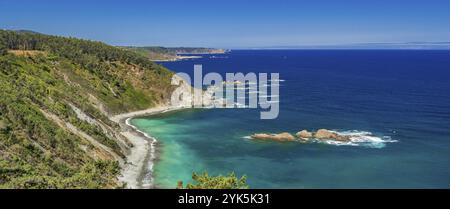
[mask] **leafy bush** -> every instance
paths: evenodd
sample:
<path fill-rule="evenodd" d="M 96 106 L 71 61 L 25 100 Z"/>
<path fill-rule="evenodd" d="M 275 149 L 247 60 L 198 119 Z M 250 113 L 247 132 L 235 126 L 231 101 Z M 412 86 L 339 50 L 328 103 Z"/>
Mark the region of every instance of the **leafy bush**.
<path fill-rule="evenodd" d="M 186 185 L 186 189 L 248 189 L 248 186 L 246 182 L 246 177 L 245 175 L 239 178 L 237 177 L 236 176 L 234 172 L 231 173 L 226 176 L 218 175 L 220 176 L 209 176 L 209 175 L 206 171 L 202 174 L 198 174 L 194 172 L 193 171 L 192 178 L 194 182 L 195 183 L 190 183 Z M 177 187 L 182 188 L 182 184 Z"/>

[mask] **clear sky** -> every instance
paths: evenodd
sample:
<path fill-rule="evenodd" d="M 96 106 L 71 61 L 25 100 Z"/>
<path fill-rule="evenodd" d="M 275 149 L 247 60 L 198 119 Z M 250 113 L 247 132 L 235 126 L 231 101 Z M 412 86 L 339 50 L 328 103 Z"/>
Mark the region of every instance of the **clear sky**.
<path fill-rule="evenodd" d="M 446 0 L 319 0 L 302 1 L 274 0 L 270 1 L 264 0 L 219 0 L 168 0 L 162 1 L 156 0 L 140 1 L 136 0 L 120 1 L 69 0 L 65 1 L 47 0 L 0 0 L 0 29 L 26 29 L 48 34 L 70 36 L 101 41 L 115 45 L 140 45 L 230 47 L 252 47 L 341 44 L 383 42 L 444 41 L 450 41 L 450 1 Z"/>

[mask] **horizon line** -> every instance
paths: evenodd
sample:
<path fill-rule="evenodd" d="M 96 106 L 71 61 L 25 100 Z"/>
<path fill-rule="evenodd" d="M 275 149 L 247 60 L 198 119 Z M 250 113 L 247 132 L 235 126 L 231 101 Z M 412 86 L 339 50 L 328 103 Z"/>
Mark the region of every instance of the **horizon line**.
<path fill-rule="evenodd" d="M 14 30 L 6 29 L 0 29 L 3 30 L 18 32 L 23 32 L 36 33 L 46 35 L 66 37 L 76 38 L 84 40 L 95 41 L 101 42 L 110 45 L 118 47 L 152 47 L 175 48 L 183 47 L 188 48 L 206 48 L 234 50 L 242 50 L 246 49 L 251 50 L 257 50 L 270 49 L 274 50 L 303 49 L 339 49 L 343 50 L 348 49 L 360 49 L 364 50 L 373 49 L 399 49 L 422 50 L 430 50 L 437 49 L 446 50 L 450 49 L 450 41 L 419 41 L 397 42 L 371 42 L 349 43 L 316 44 L 304 44 L 282 45 L 260 46 L 205 46 L 183 45 L 171 46 L 156 44 L 142 44 L 136 45 L 130 44 L 112 44 L 102 40 L 98 40 L 85 38 L 81 38 L 72 36 L 49 34 L 38 32 L 33 30 L 21 29 Z"/>

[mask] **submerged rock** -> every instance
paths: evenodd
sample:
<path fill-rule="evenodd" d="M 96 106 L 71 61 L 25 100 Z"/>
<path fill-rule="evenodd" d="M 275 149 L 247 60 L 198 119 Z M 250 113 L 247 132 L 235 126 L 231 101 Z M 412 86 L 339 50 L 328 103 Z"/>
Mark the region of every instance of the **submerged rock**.
<path fill-rule="evenodd" d="M 250 137 L 253 139 L 265 140 L 282 141 L 294 141 L 295 139 L 295 137 L 289 133 L 285 132 L 277 134 L 272 134 L 260 133 L 254 134 Z"/>

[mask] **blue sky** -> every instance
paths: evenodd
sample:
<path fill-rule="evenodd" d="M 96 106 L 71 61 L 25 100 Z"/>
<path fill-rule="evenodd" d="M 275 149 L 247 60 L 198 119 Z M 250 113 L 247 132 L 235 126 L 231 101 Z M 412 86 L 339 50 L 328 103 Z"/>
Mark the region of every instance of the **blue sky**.
<path fill-rule="evenodd" d="M 125 1 L 86 1 L 82 0 L 72 1 L 40 0 L 0 0 L 0 29 L 27 29 L 49 34 L 69 36 L 101 41 L 115 45 L 140 45 L 230 47 L 253 47 L 344 44 L 381 42 L 450 41 L 450 1 L 424 0 L 394 0 L 390 1 L 356 0 L 275 1 L 225 0 L 218 1 L 210 0 L 193 0 L 189 1 L 173 0 L 160 1 L 156 0 L 146 1 L 131 0 Z"/>

